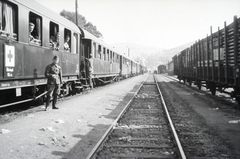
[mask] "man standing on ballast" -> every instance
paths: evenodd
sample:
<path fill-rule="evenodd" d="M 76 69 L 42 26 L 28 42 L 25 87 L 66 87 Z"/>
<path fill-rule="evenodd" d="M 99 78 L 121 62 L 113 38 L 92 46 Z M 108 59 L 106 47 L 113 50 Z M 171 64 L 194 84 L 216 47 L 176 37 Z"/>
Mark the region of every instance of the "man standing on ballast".
<path fill-rule="evenodd" d="M 58 56 L 54 56 L 52 60 L 52 63 L 47 66 L 45 70 L 45 76 L 46 76 L 48 80 L 47 81 L 47 97 L 45 110 L 47 111 L 51 98 L 53 97 L 52 104 L 52 109 L 58 109 L 58 107 L 56 107 L 57 97 L 60 93 L 60 89 L 62 82 L 62 73 L 61 68 L 58 64 L 59 60 L 59 58 Z"/>

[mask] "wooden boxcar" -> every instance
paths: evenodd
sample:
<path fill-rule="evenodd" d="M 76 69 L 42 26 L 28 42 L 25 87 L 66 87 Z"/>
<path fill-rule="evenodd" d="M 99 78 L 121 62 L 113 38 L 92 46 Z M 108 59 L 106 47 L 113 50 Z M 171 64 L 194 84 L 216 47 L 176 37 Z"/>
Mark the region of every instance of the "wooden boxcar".
<path fill-rule="evenodd" d="M 180 80 L 186 81 L 190 83 L 194 82 L 201 90 L 201 84 L 206 84 L 206 87 L 210 90 L 212 94 L 215 94 L 216 90 L 217 89 L 221 91 L 225 88 L 233 88 L 232 97 L 235 97 L 238 102 L 240 102 L 240 78 L 239 80 L 240 73 L 239 68 L 240 70 L 240 19 L 235 16 L 234 18 L 234 22 L 227 26 L 225 21 L 224 28 L 214 33 L 213 34 L 211 30 L 211 35 L 203 39 L 199 40 L 194 44 L 190 47 L 182 51 L 177 55 L 173 57 L 174 65 L 174 74 L 177 75 Z"/>
<path fill-rule="evenodd" d="M 157 73 L 160 74 L 166 73 L 166 65 L 159 65 L 157 69 Z"/>
<path fill-rule="evenodd" d="M 173 75 L 174 67 L 174 65 L 173 60 L 169 62 L 168 61 L 168 65 L 167 69 L 168 75 Z"/>

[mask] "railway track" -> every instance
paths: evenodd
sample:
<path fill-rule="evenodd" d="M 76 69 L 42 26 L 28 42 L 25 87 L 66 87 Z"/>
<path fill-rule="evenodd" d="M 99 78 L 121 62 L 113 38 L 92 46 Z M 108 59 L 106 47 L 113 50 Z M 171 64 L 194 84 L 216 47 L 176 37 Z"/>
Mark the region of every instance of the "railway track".
<path fill-rule="evenodd" d="M 154 75 L 150 75 L 142 84 L 134 96 L 108 130 L 96 145 L 90 153 L 87 158 L 89 159 L 96 158 L 107 158 L 111 159 L 116 158 L 161 158 L 186 158 L 183 150 L 168 112 L 162 95 L 155 79 Z"/>
<path fill-rule="evenodd" d="M 227 91 L 223 90 L 217 90 L 219 89 L 215 90 L 220 93 L 223 93 L 229 96 L 231 95 L 231 93 L 232 89 L 228 89 Z M 176 78 L 171 76 L 166 75 L 162 75 L 174 81 L 179 82 L 180 82 L 179 79 Z M 206 84 L 204 83 L 202 83 L 200 88 L 203 87 L 207 89 L 206 86 Z M 186 84 L 187 86 L 187 83 L 188 83 L 188 85 L 193 86 L 189 84 L 190 83 L 188 82 L 185 82 L 183 81 L 182 83 Z M 199 90 L 199 87 L 198 88 Z"/>

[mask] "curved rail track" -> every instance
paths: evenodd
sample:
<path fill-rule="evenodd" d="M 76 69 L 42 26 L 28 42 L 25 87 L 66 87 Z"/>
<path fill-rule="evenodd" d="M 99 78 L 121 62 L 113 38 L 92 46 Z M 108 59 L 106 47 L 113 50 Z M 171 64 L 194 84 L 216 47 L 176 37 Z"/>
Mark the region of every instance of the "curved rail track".
<path fill-rule="evenodd" d="M 142 84 L 139 88 L 135 95 L 126 106 L 114 122 L 87 157 L 87 159 L 98 158 L 107 158 L 111 159 L 118 158 L 156 158 L 186 158 L 180 142 L 177 135 L 176 131 L 173 125 L 163 98 L 162 94 L 156 81 L 154 75 L 150 75 Z"/>

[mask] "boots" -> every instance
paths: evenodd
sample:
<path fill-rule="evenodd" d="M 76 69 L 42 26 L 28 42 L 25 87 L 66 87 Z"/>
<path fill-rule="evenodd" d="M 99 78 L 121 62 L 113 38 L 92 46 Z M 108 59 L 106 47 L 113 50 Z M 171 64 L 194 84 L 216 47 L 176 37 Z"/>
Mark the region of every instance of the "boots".
<path fill-rule="evenodd" d="M 47 107 L 49 106 L 50 100 L 50 96 L 47 96 L 45 109 L 46 112 L 48 108 Z"/>
<path fill-rule="evenodd" d="M 57 106 L 56 108 L 57 96 L 54 96 L 53 98 L 52 105 L 52 109 L 59 109 Z"/>

